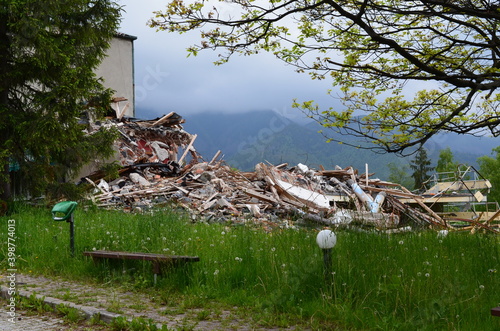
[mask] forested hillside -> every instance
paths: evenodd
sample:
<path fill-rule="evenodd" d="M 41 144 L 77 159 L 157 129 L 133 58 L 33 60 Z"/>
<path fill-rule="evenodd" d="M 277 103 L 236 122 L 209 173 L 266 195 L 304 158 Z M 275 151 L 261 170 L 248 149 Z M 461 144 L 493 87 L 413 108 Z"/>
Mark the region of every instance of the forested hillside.
<path fill-rule="evenodd" d="M 322 128 L 314 122 L 306 124 L 298 124 L 272 111 L 255 111 L 244 113 L 200 113 L 186 117 L 185 129 L 189 132 L 199 134 L 195 144 L 199 153 L 209 160 L 219 149 L 223 152 L 225 160 L 232 166 L 242 170 L 252 170 L 256 163 L 267 161 L 273 164 L 286 162 L 293 166 L 300 162 L 317 169 L 320 164 L 329 170 L 338 165 L 344 168 L 350 166 L 364 172 L 365 164 L 369 164 L 369 172 L 375 172 L 376 177 L 386 180 L 389 174 L 388 164 L 392 163 L 402 166 L 408 163 L 412 157 L 403 158 L 390 154 L 378 154 L 368 150 L 356 148 L 335 142 L 327 143 L 322 135 L 318 131 Z M 478 157 L 484 155 L 490 155 L 492 148 L 496 146 L 496 139 L 482 139 L 465 136 L 449 136 L 440 136 L 425 145 L 429 152 L 429 157 L 436 163 L 440 150 L 450 146 L 455 158 L 458 162 L 476 166 Z M 347 137 L 341 137 L 345 141 Z"/>

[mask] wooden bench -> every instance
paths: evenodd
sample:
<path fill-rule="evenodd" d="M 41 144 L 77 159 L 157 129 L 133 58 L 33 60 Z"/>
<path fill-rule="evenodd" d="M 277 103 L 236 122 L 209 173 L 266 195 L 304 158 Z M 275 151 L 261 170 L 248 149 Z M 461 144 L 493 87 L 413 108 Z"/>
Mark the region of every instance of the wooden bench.
<path fill-rule="evenodd" d="M 491 309 L 491 314 L 492 316 L 496 316 L 500 317 L 500 307 L 496 307 Z"/>
<path fill-rule="evenodd" d="M 183 263 L 192 262 L 196 262 L 200 260 L 198 256 L 187 256 L 167 255 L 148 253 L 127 252 L 119 251 L 113 251 L 97 250 L 95 251 L 87 251 L 83 252 L 83 256 L 90 256 L 95 261 L 99 259 L 143 260 L 152 261 L 152 264 L 154 276 L 154 282 L 156 285 L 157 275 L 161 274 L 161 266 L 174 266 Z"/>

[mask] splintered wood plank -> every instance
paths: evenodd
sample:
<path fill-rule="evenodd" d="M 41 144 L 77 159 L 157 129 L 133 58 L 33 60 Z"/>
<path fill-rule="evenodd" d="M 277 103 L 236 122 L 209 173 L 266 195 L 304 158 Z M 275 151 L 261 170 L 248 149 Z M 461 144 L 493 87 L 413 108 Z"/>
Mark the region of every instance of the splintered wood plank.
<path fill-rule="evenodd" d="M 222 151 L 218 150 L 212 159 L 208 164 L 209 165 L 213 164 L 219 156 L 220 156 L 221 152 Z"/>
<path fill-rule="evenodd" d="M 181 164 L 183 160 L 192 147 L 193 144 L 197 137 L 197 134 L 194 134 L 189 144 L 186 148 L 183 154 L 177 163 Z"/>
<path fill-rule="evenodd" d="M 161 125 L 162 124 L 170 118 L 174 113 L 175 112 L 170 112 L 170 113 L 162 117 L 155 122 L 151 124 L 152 127 L 157 125 Z"/>
<path fill-rule="evenodd" d="M 254 197 L 260 200 L 275 204 L 276 204 L 279 202 L 273 198 L 260 193 L 248 188 L 243 188 L 242 191 L 246 194 L 250 196 Z"/>
<path fill-rule="evenodd" d="M 399 187 L 402 185 L 400 184 L 395 183 L 379 180 L 381 179 L 370 179 L 368 182 L 369 185 L 375 185 L 386 186 Z"/>
<path fill-rule="evenodd" d="M 443 219 L 438 215 L 430 208 L 421 201 L 421 199 L 417 199 L 419 198 L 413 200 L 417 201 L 415 202 L 418 204 L 424 209 L 436 220 L 438 220 L 438 222 L 433 222 L 434 224 L 439 225 L 443 227 L 449 227 Z M 405 187 L 401 187 L 404 191 L 411 194 L 411 192 L 407 189 Z"/>
<path fill-rule="evenodd" d="M 392 195 L 401 197 L 419 199 L 423 199 L 423 197 L 418 195 L 416 195 L 410 192 L 409 193 L 404 191 L 391 189 L 381 188 L 369 186 L 361 185 L 359 186 L 364 190 L 368 190 L 376 192 L 385 192 Z"/>

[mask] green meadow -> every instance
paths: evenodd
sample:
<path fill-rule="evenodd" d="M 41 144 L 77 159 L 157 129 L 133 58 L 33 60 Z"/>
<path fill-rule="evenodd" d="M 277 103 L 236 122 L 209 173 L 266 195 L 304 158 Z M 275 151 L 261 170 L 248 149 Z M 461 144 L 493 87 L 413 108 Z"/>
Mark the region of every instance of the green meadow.
<path fill-rule="evenodd" d="M 15 251 L 17 272 L 37 275 L 56 276 L 87 283 L 105 283 L 111 286 L 125 286 L 135 291 L 153 292 L 166 301 L 185 307 L 198 307 L 208 312 L 215 307 L 244 307 L 246 313 L 261 327 L 284 327 L 295 326 L 299 329 L 329 330 L 333 329 L 364 330 L 500 330 L 500 318 L 491 316 L 490 309 L 500 305 L 500 272 L 499 239 L 495 234 L 450 232 L 445 238 L 430 230 L 390 235 L 372 232 L 336 231 L 337 245 L 332 249 L 332 270 L 324 270 L 323 253 L 315 243 L 320 226 L 265 229 L 253 223 L 232 224 L 192 222 L 183 214 L 165 208 L 142 214 L 128 214 L 118 211 L 109 211 L 79 205 L 74 213 L 75 229 L 75 257 L 71 256 L 69 248 L 69 223 L 53 221 L 50 209 L 17 205 L 9 215 L 1 217 L 0 235 L 4 239 L 0 251 L 1 267 L 5 275 L 8 267 L 8 224 L 15 224 Z M 154 284 L 150 261 L 114 261 L 95 263 L 81 252 L 100 249 L 196 256 L 201 260 L 168 270 Z"/>

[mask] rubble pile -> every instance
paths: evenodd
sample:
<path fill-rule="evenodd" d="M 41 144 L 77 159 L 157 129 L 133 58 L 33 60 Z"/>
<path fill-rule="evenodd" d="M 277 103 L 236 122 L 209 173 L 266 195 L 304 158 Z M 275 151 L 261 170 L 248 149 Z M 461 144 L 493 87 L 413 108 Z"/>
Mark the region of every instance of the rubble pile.
<path fill-rule="evenodd" d="M 334 170 L 312 169 L 302 164 L 290 167 L 286 164 L 277 165 L 258 163 L 253 172 L 241 172 L 231 168 L 220 158 L 220 151 L 209 161 L 204 160 L 193 147 L 196 136 L 185 132 L 181 125 L 183 119 L 174 112 L 151 121 L 135 121 L 119 120 L 109 121 L 107 125 L 115 125 L 121 135 L 116 144 L 121 166 L 119 178 L 106 182 L 103 173 L 98 171 L 84 178 L 85 182 L 91 183 L 95 188 L 92 198 L 98 206 L 131 210 L 141 210 L 160 204 L 173 202 L 189 212 L 193 220 L 245 222 L 255 222 L 267 227 L 289 225 L 297 219 L 338 226 L 366 226 L 387 231 L 402 231 L 408 223 L 441 228 L 449 228 L 448 224 L 428 207 L 420 202 L 421 198 L 400 185 L 371 178 L 369 172 L 361 173 L 351 167 L 343 168 L 336 166 Z M 416 201 L 418 208 L 400 202 L 402 198 Z"/>

